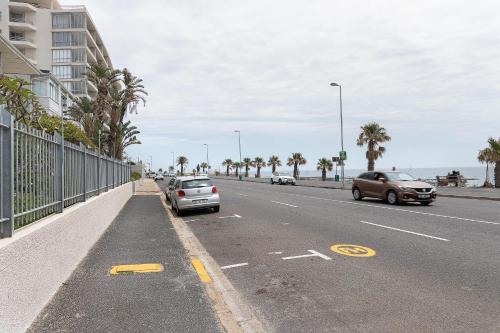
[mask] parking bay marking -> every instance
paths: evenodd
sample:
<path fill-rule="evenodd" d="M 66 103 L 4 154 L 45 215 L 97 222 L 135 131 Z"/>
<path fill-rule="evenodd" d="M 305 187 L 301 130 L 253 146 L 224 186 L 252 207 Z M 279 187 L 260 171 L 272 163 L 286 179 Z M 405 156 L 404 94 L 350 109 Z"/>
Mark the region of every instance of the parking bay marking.
<path fill-rule="evenodd" d="M 188 223 L 189 222 L 193 222 L 201 220 L 199 219 L 192 219 L 188 220 L 184 220 L 184 222 Z"/>
<path fill-rule="evenodd" d="M 241 218 L 243 217 L 237 214 L 233 214 L 235 215 L 228 216 L 218 217 L 219 219 L 234 218 Z"/>
<path fill-rule="evenodd" d="M 293 205 L 281 202 L 275 201 L 270 201 L 277 204 L 278 204 L 287 206 L 295 208 L 298 208 L 298 206 Z"/>
<path fill-rule="evenodd" d="M 443 238 L 433 236 L 415 232 L 407 230 L 391 227 L 373 223 L 365 221 L 360 221 L 360 223 L 362 223 L 371 225 L 383 228 L 394 230 L 407 233 L 416 235 L 433 239 L 445 241 L 450 241 L 450 240 Z"/>
<path fill-rule="evenodd" d="M 325 260 L 331 260 L 331 258 L 314 250 L 307 250 L 312 254 L 300 255 L 298 256 L 282 257 L 283 260 L 298 259 L 298 258 L 313 257 L 319 257 Z"/>
<path fill-rule="evenodd" d="M 239 267 L 246 266 L 249 264 L 247 263 L 238 263 L 240 264 L 235 264 L 223 266 L 222 266 L 219 268 L 223 270 L 226 269 Z"/>

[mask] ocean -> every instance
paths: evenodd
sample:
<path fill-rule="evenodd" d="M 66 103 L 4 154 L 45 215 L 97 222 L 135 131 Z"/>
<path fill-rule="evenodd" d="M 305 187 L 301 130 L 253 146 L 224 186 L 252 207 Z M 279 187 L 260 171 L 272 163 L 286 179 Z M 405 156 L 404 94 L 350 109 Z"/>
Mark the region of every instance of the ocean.
<path fill-rule="evenodd" d="M 416 178 L 435 181 L 436 176 L 445 176 L 453 170 L 459 171 L 467 180 L 467 186 L 480 186 L 484 183 L 486 174 L 486 166 L 482 167 L 453 167 L 431 168 L 398 168 L 397 171 L 405 172 Z M 321 171 L 305 169 L 301 171 L 299 167 L 301 177 L 321 177 Z M 345 169 L 345 176 L 348 178 L 356 177 L 361 173 L 366 171 L 366 169 Z M 266 168 L 261 171 L 261 177 L 270 177 L 271 173 L 270 169 Z M 285 172 L 290 172 L 291 174 L 294 170 L 288 167 L 283 169 L 283 167 L 278 170 Z M 490 166 L 489 174 L 490 176 L 490 181 L 493 181 L 493 167 Z M 327 177 L 332 178 L 335 174 L 335 168 L 332 172 L 327 172 Z M 250 171 L 252 177 L 254 176 L 255 170 L 253 167 Z M 382 169 L 379 171 L 390 171 L 390 169 Z M 337 171 L 340 175 L 340 166 Z"/>

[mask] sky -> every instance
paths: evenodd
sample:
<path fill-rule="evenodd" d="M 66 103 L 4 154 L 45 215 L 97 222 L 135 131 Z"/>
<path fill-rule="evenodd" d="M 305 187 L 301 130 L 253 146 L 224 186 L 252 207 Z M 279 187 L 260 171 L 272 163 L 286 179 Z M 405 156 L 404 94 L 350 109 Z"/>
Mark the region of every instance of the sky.
<path fill-rule="evenodd" d="M 484 148 L 488 137 L 500 137 L 500 1 L 424 0 L 376 0 L 323 1 L 267 0 L 238 1 L 234 0 L 140 0 L 61 0 L 62 4 L 85 4 L 91 14 L 106 45 L 115 68 L 126 67 L 143 79 L 149 95 L 145 107 L 140 107 L 138 113 L 129 117 L 140 130 L 142 144 L 128 148 L 127 153 L 132 159 L 153 160 L 153 169 L 166 168 L 172 164 L 172 151 L 189 159 L 189 170 L 206 159 L 206 143 L 209 148 L 210 164 L 217 169 L 225 158 L 239 159 L 237 129 L 241 131 L 242 155 L 248 157 L 278 155 L 284 162 L 292 152 L 301 152 L 309 162 L 303 169 L 315 169 L 318 158 L 337 156 L 340 149 L 339 89 L 328 84 L 333 81 L 342 85 L 345 150 L 348 156 L 346 169 L 366 168 L 365 149 L 355 145 L 362 124 L 374 121 L 385 127 L 392 140 L 384 145 L 387 150 L 383 158 L 376 162 L 377 168 L 444 167 L 477 166 L 477 150 Z"/>

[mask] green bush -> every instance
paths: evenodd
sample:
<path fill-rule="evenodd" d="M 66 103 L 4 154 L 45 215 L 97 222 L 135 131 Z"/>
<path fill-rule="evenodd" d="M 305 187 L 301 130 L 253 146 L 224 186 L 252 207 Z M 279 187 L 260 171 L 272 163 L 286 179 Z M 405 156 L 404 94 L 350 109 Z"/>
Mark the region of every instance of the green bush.
<path fill-rule="evenodd" d="M 134 181 L 141 179 L 141 174 L 138 172 L 131 172 L 131 180 Z"/>
<path fill-rule="evenodd" d="M 95 148 L 95 145 L 77 125 L 71 121 L 65 119 L 64 124 L 64 139 L 69 142 L 76 144 L 82 143 L 83 144 L 90 148 Z M 35 122 L 31 125 L 34 127 L 44 131 L 50 134 L 54 134 L 56 132 L 60 134 L 61 130 L 61 118 L 56 116 L 52 116 L 45 114 L 39 117 L 38 122 Z"/>

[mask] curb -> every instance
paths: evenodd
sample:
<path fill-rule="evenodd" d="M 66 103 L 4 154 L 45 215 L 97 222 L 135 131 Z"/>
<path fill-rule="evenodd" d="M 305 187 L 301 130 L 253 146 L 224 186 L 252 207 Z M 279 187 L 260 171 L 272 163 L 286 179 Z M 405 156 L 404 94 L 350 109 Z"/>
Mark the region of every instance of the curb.
<path fill-rule="evenodd" d="M 493 197 L 475 196 L 460 195 L 444 194 L 439 194 L 438 192 L 437 196 L 440 197 L 458 198 L 467 199 L 483 200 L 494 201 L 500 201 L 500 197 Z"/>

